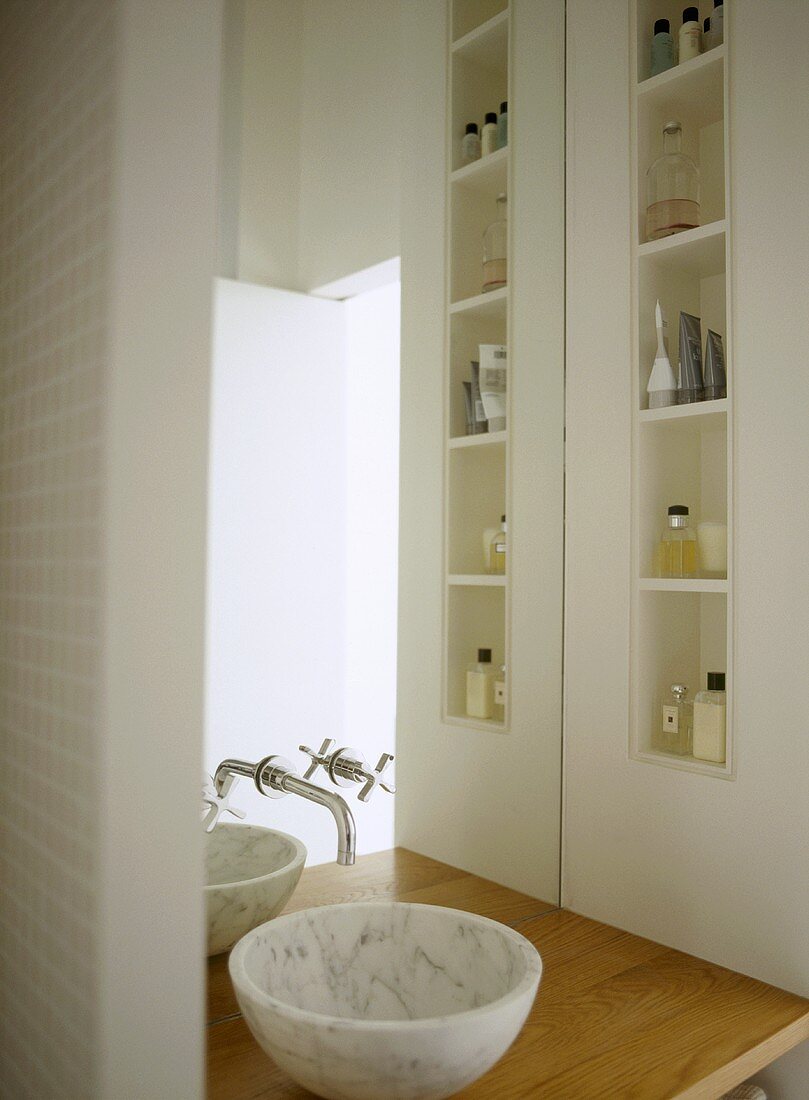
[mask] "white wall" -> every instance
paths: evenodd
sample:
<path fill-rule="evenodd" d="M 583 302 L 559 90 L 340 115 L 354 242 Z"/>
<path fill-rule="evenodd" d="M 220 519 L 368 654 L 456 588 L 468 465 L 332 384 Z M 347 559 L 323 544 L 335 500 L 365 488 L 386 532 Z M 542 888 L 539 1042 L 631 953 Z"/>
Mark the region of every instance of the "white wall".
<path fill-rule="evenodd" d="M 750 0 L 737 0 L 728 14 L 732 188 L 736 531 L 735 586 L 735 734 L 739 777 L 731 783 L 628 761 L 630 359 L 629 336 L 629 155 L 627 5 L 624 0 L 573 0 L 568 4 L 569 180 L 566 794 L 564 902 L 574 909 L 804 994 L 809 993 L 809 880 L 805 874 L 809 811 L 809 744 L 800 690 L 809 663 L 808 598 L 802 549 L 809 539 L 809 519 L 803 505 L 809 448 L 805 411 L 809 404 L 809 376 L 793 367 L 803 356 L 802 318 L 809 220 L 801 186 L 809 167 L 805 144 L 795 141 L 791 116 L 782 105 L 806 101 L 809 90 L 800 44 L 809 31 L 809 7 L 794 2 L 766 27 L 766 49 L 762 49 L 760 11 Z M 805 1095 L 805 1077 L 798 1076 L 782 1095 L 795 1100 Z"/>
<path fill-rule="evenodd" d="M 398 281 L 347 300 L 344 305 L 346 324 L 346 660 L 345 733 L 349 744 L 363 752 L 374 767 L 382 752 L 395 752 L 396 736 L 399 420 L 399 363 L 400 285 Z M 392 802 L 388 795 L 378 790 L 371 801 L 372 816 L 362 810 L 361 843 L 366 850 L 383 850 L 394 846 Z M 395 764 L 384 774 L 393 781 Z"/>
<path fill-rule="evenodd" d="M 317 749 L 325 736 L 356 747 L 375 763 L 382 750 L 391 750 L 395 684 L 391 671 L 395 657 L 395 527 L 387 525 L 395 508 L 396 461 L 395 440 L 396 292 L 386 288 L 351 304 L 217 279 L 212 404 L 208 592 L 207 769 L 230 755 L 254 762 L 270 752 L 288 756 L 302 772 L 308 760 L 297 751 L 301 742 Z M 335 826 L 327 811 L 293 795 L 277 801 L 263 798 L 243 780 L 233 802 L 248 811 L 248 820 L 293 833 L 307 845 L 310 864 L 335 860 Z M 379 791 L 367 807 L 348 794 L 358 827 L 358 852 L 368 852 L 392 846 L 393 801 Z M 368 602 L 375 581 L 386 594 L 379 602 Z M 374 552 L 380 552 L 379 574 L 374 576 Z M 379 516 L 378 530 L 364 529 Z M 369 638 L 379 649 L 369 653 Z"/>
<path fill-rule="evenodd" d="M 0 924 L 0 1092 L 4 1097 L 195 1098 L 203 1094 L 203 985 L 202 848 L 198 822 L 202 727 L 205 501 L 210 294 L 214 247 L 219 14 L 215 0 L 120 0 L 116 3 L 3 5 L 0 42 L 4 111 L 0 123 L 4 162 L 0 243 L 8 270 L 3 297 L 0 582 L 2 621 L 0 688 L 2 917 Z"/>
<path fill-rule="evenodd" d="M 100 1097 L 190 1100 L 202 1095 L 204 1075 L 204 948 L 202 844 L 198 820 L 203 727 L 206 497 L 211 308 L 210 288 L 215 258 L 217 124 L 221 30 L 219 0 L 126 0 L 120 7 L 120 52 L 112 217 L 114 266 L 109 292 L 111 335 L 107 400 L 104 552 L 107 564 L 104 610 L 106 692 L 101 717 L 101 935 L 98 958 Z"/>
<path fill-rule="evenodd" d="M 228 0 L 230 34 L 226 59 L 225 118 L 226 129 L 221 174 L 224 179 L 220 271 L 246 281 L 306 291 L 399 255 L 400 116 L 403 109 L 400 63 L 400 0 Z"/>

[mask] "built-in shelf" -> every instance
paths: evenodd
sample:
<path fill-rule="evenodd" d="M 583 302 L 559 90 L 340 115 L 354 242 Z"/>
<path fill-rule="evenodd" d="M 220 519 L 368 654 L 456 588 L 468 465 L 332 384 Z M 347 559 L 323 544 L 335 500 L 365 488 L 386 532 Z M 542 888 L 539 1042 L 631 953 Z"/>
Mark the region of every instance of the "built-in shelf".
<path fill-rule="evenodd" d="M 639 111 L 656 112 L 662 111 L 675 117 L 686 116 L 690 125 L 701 128 L 721 119 L 723 108 L 723 90 L 725 47 L 721 45 L 710 51 L 638 84 L 635 91 Z"/>
<path fill-rule="evenodd" d="M 639 579 L 638 584 L 639 589 L 645 591 L 704 593 L 728 593 L 728 579 L 696 578 L 683 579 L 675 578 L 652 578 L 644 577 Z"/>
<path fill-rule="evenodd" d="M 508 37 L 508 24 L 509 14 L 507 8 L 456 40 L 452 45 L 451 50 L 453 57 L 462 57 L 467 61 L 486 67 L 496 64 L 507 49 Z"/>
<path fill-rule="evenodd" d="M 643 762 L 723 779 L 734 779 L 732 772 L 727 763 L 713 763 L 709 761 L 701 760 L 689 755 L 680 756 L 672 754 L 649 751 L 641 751 L 634 754 L 634 759 Z"/>
<path fill-rule="evenodd" d="M 450 725 L 460 726 L 468 729 L 501 732 L 505 732 L 505 722 L 496 720 L 475 718 L 459 715 L 454 715 L 448 714 L 445 718 L 445 722 Z"/>
<path fill-rule="evenodd" d="M 506 146 L 452 172 L 450 177 L 451 183 L 457 185 L 486 194 L 494 194 L 506 191 L 507 179 L 508 147 Z"/>
<path fill-rule="evenodd" d="M 505 587 L 506 583 L 506 576 L 494 574 L 449 574 L 447 579 L 449 585 L 463 587 Z"/>
<path fill-rule="evenodd" d="M 457 301 L 450 305 L 450 314 L 468 313 L 473 314 L 481 318 L 488 316 L 504 316 L 508 295 L 508 287 L 503 288 Z"/>
<path fill-rule="evenodd" d="M 474 447 L 482 447 L 496 445 L 505 445 L 507 438 L 507 431 L 494 432 L 450 438 L 449 443 L 450 449 L 462 449 Z"/>
<path fill-rule="evenodd" d="M 700 279 L 725 272 L 725 246 L 726 220 L 722 219 L 717 221 L 654 241 L 638 245 L 638 256 L 641 262 L 649 261 L 661 266 L 674 265 L 680 271 Z"/>
<path fill-rule="evenodd" d="M 726 424 L 728 404 L 727 398 L 717 400 L 705 401 L 684 405 L 651 410 L 640 410 L 639 415 L 640 424 L 655 424 L 664 426 L 691 427 L 698 431 L 716 429 Z"/>

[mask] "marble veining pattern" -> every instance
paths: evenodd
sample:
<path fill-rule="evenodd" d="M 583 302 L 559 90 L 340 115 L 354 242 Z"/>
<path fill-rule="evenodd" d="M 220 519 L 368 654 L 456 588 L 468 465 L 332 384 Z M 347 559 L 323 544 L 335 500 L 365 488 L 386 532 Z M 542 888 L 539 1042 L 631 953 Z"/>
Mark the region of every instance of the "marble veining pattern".
<path fill-rule="evenodd" d="M 436 1100 L 453 1094 L 479 1077 L 503 1054 L 519 1032 L 532 1005 L 541 975 L 541 961 L 534 947 L 518 933 L 486 918 L 441 907 L 382 902 L 328 906 L 289 915 L 253 931 L 238 944 L 230 959 L 231 975 L 245 1020 L 259 1043 L 290 1075 L 317 1095 L 335 1100 Z"/>
<path fill-rule="evenodd" d="M 300 841 L 286 834 L 257 826 L 219 823 L 206 838 L 206 868 L 208 884 L 205 889 L 208 927 L 208 956 L 228 950 L 244 934 L 282 911 L 297 885 L 306 860 L 306 849 Z"/>

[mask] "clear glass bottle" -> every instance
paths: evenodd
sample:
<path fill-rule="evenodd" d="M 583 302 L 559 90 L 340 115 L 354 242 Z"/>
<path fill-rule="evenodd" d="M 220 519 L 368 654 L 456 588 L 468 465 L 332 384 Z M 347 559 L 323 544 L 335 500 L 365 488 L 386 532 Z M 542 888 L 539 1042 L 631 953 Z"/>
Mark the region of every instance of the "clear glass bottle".
<path fill-rule="evenodd" d="M 686 506 L 677 505 L 668 507 L 668 522 L 658 547 L 658 576 L 662 578 L 692 578 L 697 576 L 697 546 L 696 533 L 688 527 L 689 510 Z"/>
<path fill-rule="evenodd" d="M 492 719 L 494 712 L 494 690 L 495 670 L 491 660 L 491 650 L 482 648 L 477 651 L 477 661 L 468 665 L 466 673 L 466 712 L 468 716 L 486 719 Z"/>
<path fill-rule="evenodd" d="M 501 516 L 501 526 L 500 530 L 496 532 L 490 542 L 489 555 L 489 567 L 487 571 L 491 574 L 505 574 L 506 570 L 507 538 L 507 532 L 506 515 Z"/>
<path fill-rule="evenodd" d="M 717 763 L 724 763 L 726 756 L 726 698 L 724 673 L 708 672 L 707 677 L 707 689 L 697 693 L 694 703 L 693 754 L 696 758 Z"/>
<path fill-rule="evenodd" d="M 507 208 L 507 198 L 504 193 L 497 196 L 497 219 L 488 226 L 483 236 L 483 284 L 482 289 L 484 293 L 507 286 L 507 251 L 508 247 Z"/>
<path fill-rule="evenodd" d="M 647 199 L 646 222 L 646 238 L 651 241 L 696 227 L 700 225 L 700 186 L 699 171 L 693 160 L 681 152 L 682 127 L 678 121 L 673 120 L 666 123 L 663 129 L 663 154 L 648 169 L 646 179 Z"/>
<path fill-rule="evenodd" d="M 687 755 L 692 752 L 693 740 L 693 703 L 686 698 L 688 690 L 687 686 L 682 684 L 672 684 L 670 689 L 671 697 L 662 705 L 659 723 L 652 740 L 652 747 L 658 751 L 678 755 Z"/>

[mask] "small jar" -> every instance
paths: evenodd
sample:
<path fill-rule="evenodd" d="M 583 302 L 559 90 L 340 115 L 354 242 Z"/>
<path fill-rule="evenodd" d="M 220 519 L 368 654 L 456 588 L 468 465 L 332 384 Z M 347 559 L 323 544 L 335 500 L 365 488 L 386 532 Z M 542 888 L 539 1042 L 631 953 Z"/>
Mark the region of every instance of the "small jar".
<path fill-rule="evenodd" d="M 488 573 L 496 575 L 503 575 L 506 571 L 507 549 L 507 532 L 506 515 L 501 516 L 501 525 L 500 530 L 495 533 L 490 543 L 489 558 L 489 566 Z"/>

